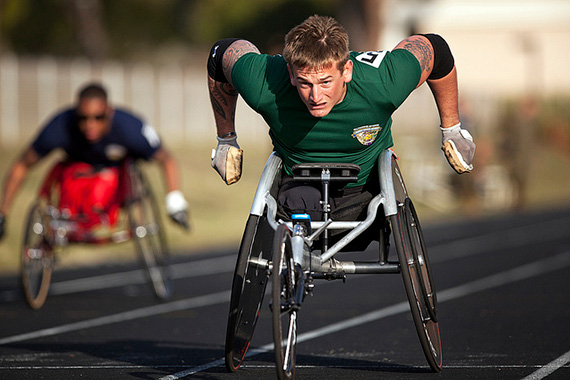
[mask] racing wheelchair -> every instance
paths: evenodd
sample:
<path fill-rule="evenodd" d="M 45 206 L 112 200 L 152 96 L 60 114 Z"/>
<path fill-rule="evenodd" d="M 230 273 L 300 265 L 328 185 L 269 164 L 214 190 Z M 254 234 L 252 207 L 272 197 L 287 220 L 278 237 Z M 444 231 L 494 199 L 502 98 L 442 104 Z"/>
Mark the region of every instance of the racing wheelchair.
<path fill-rule="evenodd" d="M 293 167 L 293 179 L 298 181 L 322 183 L 323 221 L 310 220 L 308 214 L 292 214 L 290 222 L 277 219 L 277 189 L 282 167 L 282 160 L 275 152 L 268 158 L 259 182 L 241 243 L 233 279 L 225 347 L 225 363 L 228 371 L 235 372 L 244 360 L 253 335 L 268 281 L 272 281 L 271 306 L 276 369 L 279 379 L 293 379 L 295 371 L 298 315 L 304 298 L 313 291 L 317 279 L 343 279 L 346 275 L 367 274 L 401 273 L 416 330 L 425 356 L 432 370 L 439 373 L 442 365 L 442 352 L 436 308 L 437 300 L 422 232 L 414 206 L 408 195 L 394 152 L 388 148 L 380 155 L 378 165 L 380 189 L 368 204 L 365 219 L 355 221 L 334 221 L 329 216 L 328 192 L 330 184 L 356 181 L 360 166 L 351 164 L 300 164 Z M 378 260 L 372 262 L 338 261 L 334 256 L 370 228 L 377 228 L 379 247 Z M 336 230 L 344 231 L 329 248 L 328 234 Z M 397 260 L 389 261 L 389 248 L 392 240 L 396 248 Z M 321 242 L 322 248 L 314 247 Z"/>
<path fill-rule="evenodd" d="M 168 264 L 168 252 L 158 206 L 151 188 L 138 163 L 133 159 L 127 157 L 121 165 L 119 173 L 119 188 L 117 202 L 111 210 L 101 215 L 97 223 L 87 219 L 85 215 L 71 213 L 68 209 L 60 207 L 58 186 L 62 168 L 65 163 L 61 162 L 55 165 L 41 185 L 37 201 L 32 205 L 27 217 L 22 247 L 20 253 L 20 266 L 21 284 L 26 301 L 31 308 L 38 309 L 43 306 L 48 295 L 52 274 L 58 256 L 70 243 L 95 244 L 118 243 L 134 240 L 138 256 L 145 270 L 147 279 L 158 299 L 168 299 L 171 293 L 172 285 Z M 102 232 L 99 226 L 107 227 Z"/>

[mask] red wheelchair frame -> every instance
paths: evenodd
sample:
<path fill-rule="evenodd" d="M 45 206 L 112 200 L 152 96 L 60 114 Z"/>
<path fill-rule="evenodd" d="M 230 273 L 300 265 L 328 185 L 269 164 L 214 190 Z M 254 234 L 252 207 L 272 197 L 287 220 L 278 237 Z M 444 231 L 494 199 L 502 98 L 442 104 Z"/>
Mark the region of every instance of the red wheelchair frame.
<path fill-rule="evenodd" d="M 51 218 L 58 221 L 64 228 L 60 230 L 60 234 L 65 233 L 66 243 L 105 244 L 111 242 L 125 241 L 130 239 L 132 235 L 127 222 L 120 214 L 124 211 L 129 201 L 129 196 L 132 192 L 129 177 L 130 166 L 134 164 L 132 160 L 126 158 L 118 168 L 119 174 L 118 187 L 115 191 L 111 205 L 94 219 L 92 215 L 73 212 L 68 208 L 60 206 L 61 185 L 63 181 L 64 171 L 69 162 L 63 161 L 56 163 L 43 181 L 38 194 L 40 201 L 45 202 L 46 206 Z M 102 227 L 106 227 L 109 232 L 114 231 L 113 233 L 103 234 L 97 233 Z M 96 169 L 91 168 L 92 174 L 96 174 Z"/>
<path fill-rule="evenodd" d="M 171 295 L 171 280 L 168 265 L 168 251 L 162 226 L 159 209 L 151 188 L 137 162 L 128 157 L 120 164 L 118 186 L 110 206 L 103 212 L 91 215 L 72 212 L 68 209 L 60 207 L 60 194 L 62 177 L 66 162 L 59 162 L 51 170 L 41 185 L 38 195 L 38 199 L 33 205 L 28 215 L 21 252 L 21 280 L 25 298 L 31 308 L 38 309 L 43 306 L 47 297 L 53 269 L 58 253 L 71 243 L 96 244 L 117 243 L 134 240 L 137 252 L 146 271 L 148 281 L 151 285 L 157 297 L 164 300 Z"/>

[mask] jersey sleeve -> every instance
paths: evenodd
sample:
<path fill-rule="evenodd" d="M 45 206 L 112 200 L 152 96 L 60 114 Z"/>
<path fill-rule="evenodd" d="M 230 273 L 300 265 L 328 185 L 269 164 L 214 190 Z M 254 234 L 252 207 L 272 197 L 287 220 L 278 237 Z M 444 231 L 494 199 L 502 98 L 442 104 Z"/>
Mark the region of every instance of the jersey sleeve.
<path fill-rule="evenodd" d="M 147 160 L 150 159 L 161 146 L 161 141 L 157 132 L 151 125 L 146 123 L 142 120 L 127 112 L 121 111 L 116 111 L 113 129 L 120 131 L 122 144 L 126 147 L 130 156 Z"/>
<path fill-rule="evenodd" d="M 135 134 L 133 139 L 130 140 L 129 149 L 131 155 L 140 158 L 147 160 L 151 158 L 161 146 L 161 141 L 157 133 L 153 127 L 149 124 L 143 123 L 139 133 Z"/>
<path fill-rule="evenodd" d="M 397 49 L 391 52 L 389 51 L 372 51 L 360 53 L 354 53 L 355 62 L 363 76 L 364 81 L 368 82 L 371 88 L 377 87 L 380 94 L 384 94 L 382 97 L 382 102 L 386 101 L 391 104 L 394 110 L 398 108 L 415 88 L 419 82 L 421 75 L 421 69 L 419 63 L 413 54 L 403 49 Z"/>
<path fill-rule="evenodd" d="M 382 78 L 383 85 L 387 93 L 390 94 L 391 101 L 395 108 L 399 107 L 417 86 L 421 77 L 421 68 L 419 63 L 414 55 L 408 51 L 403 49 L 397 49 L 392 52 L 388 52 L 384 58 L 380 67 L 380 74 Z"/>

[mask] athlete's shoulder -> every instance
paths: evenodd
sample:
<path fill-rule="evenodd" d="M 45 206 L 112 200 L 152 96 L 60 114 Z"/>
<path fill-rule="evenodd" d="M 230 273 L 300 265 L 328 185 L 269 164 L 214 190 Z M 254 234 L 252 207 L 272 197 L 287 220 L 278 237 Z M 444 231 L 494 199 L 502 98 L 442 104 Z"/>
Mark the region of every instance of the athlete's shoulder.
<path fill-rule="evenodd" d="M 148 148 L 149 156 L 161 145 L 160 139 L 154 128 L 140 117 L 132 112 L 122 109 L 115 109 L 115 113 L 113 122 L 113 126 L 109 137 L 109 141 L 118 142 L 132 150 L 140 151 Z"/>
<path fill-rule="evenodd" d="M 400 61 L 406 61 L 411 59 L 415 59 L 412 53 L 404 49 L 396 49 L 392 51 L 386 50 L 373 51 L 357 52 L 351 52 L 351 58 L 354 62 L 354 63 L 364 67 L 380 68 L 382 64 L 392 63 L 396 63 Z"/>
<path fill-rule="evenodd" d="M 70 123 L 74 123 L 76 120 L 76 112 L 75 108 L 67 108 L 57 112 L 50 118 L 46 124 L 46 126 L 64 126 Z"/>
<path fill-rule="evenodd" d="M 48 154 L 52 150 L 58 148 L 64 148 L 74 143 L 75 139 L 77 139 L 78 131 L 74 126 L 76 126 L 76 112 L 74 108 L 69 108 L 62 111 L 59 111 L 46 122 L 33 142 L 32 145 L 35 151 L 41 156 Z"/>
<path fill-rule="evenodd" d="M 137 115 L 130 111 L 120 108 L 115 108 L 113 118 L 113 123 L 121 127 L 128 128 L 136 127 L 140 129 L 144 123 L 141 117 Z"/>
<path fill-rule="evenodd" d="M 277 67 L 286 67 L 287 63 L 281 55 L 273 55 L 251 52 L 249 52 L 240 57 L 236 62 L 234 66 L 234 72 L 237 70 L 249 70 L 253 67 L 259 67 L 263 66 L 276 68 Z"/>
<path fill-rule="evenodd" d="M 253 90 L 257 86 L 263 86 L 264 83 L 270 83 L 277 84 L 287 80 L 288 76 L 287 67 L 287 63 L 281 55 L 273 55 L 252 53 L 248 53 L 241 57 L 234 66 L 232 73 L 232 79 L 234 86 L 243 95 L 243 91 Z"/>
<path fill-rule="evenodd" d="M 359 66 L 366 67 L 370 67 L 378 69 L 384 60 L 389 51 L 367 51 L 363 52 L 351 52 L 350 56 L 354 63 Z"/>

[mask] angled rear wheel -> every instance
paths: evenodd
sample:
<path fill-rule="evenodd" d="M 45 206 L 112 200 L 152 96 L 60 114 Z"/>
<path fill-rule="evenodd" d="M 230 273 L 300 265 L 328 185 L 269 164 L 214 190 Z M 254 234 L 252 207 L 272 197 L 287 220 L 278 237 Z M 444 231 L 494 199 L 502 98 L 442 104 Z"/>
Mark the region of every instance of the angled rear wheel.
<path fill-rule="evenodd" d="M 127 205 L 128 216 L 133 238 L 140 258 L 146 271 L 148 280 L 156 296 L 162 300 L 170 298 L 172 290 L 172 283 L 170 271 L 168 250 L 161 221 L 159 208 L 150 186 L 143 174 L 136 165 L 132 164 L 129 171 L 131 195 Z"/>
<path fill-rule="evenodd" d="M 427 361 L 433 371 L 440 372 L 442 365 L 442 348 L 436 310 L 437 302 L 436 294 L 431 275 L 429 260 L 418 218 L 412 202 L 408 195 L 398 165 L 392 156 L 392 170 L 395 194 L 398 206 L 396 215 L 391 216 L 391 225 L 399 260 L 404 284 L 417 333 Z"/>
<path fill-rule="evenodd" d="M 50 285 L 53 266 L 53 250 L 49 240 L 50 231 L 48 230 L 49 218 L 42 212 L 43 208 L 39 203 L 35 203 L 32 207 L 28 215 L 24 237 L 23 245 L 20 253 L 21 263 L 20 271 L 22 287 L 26 301 L 31 308 L 38 309 L 44 305 L 47 297 Z"/>

